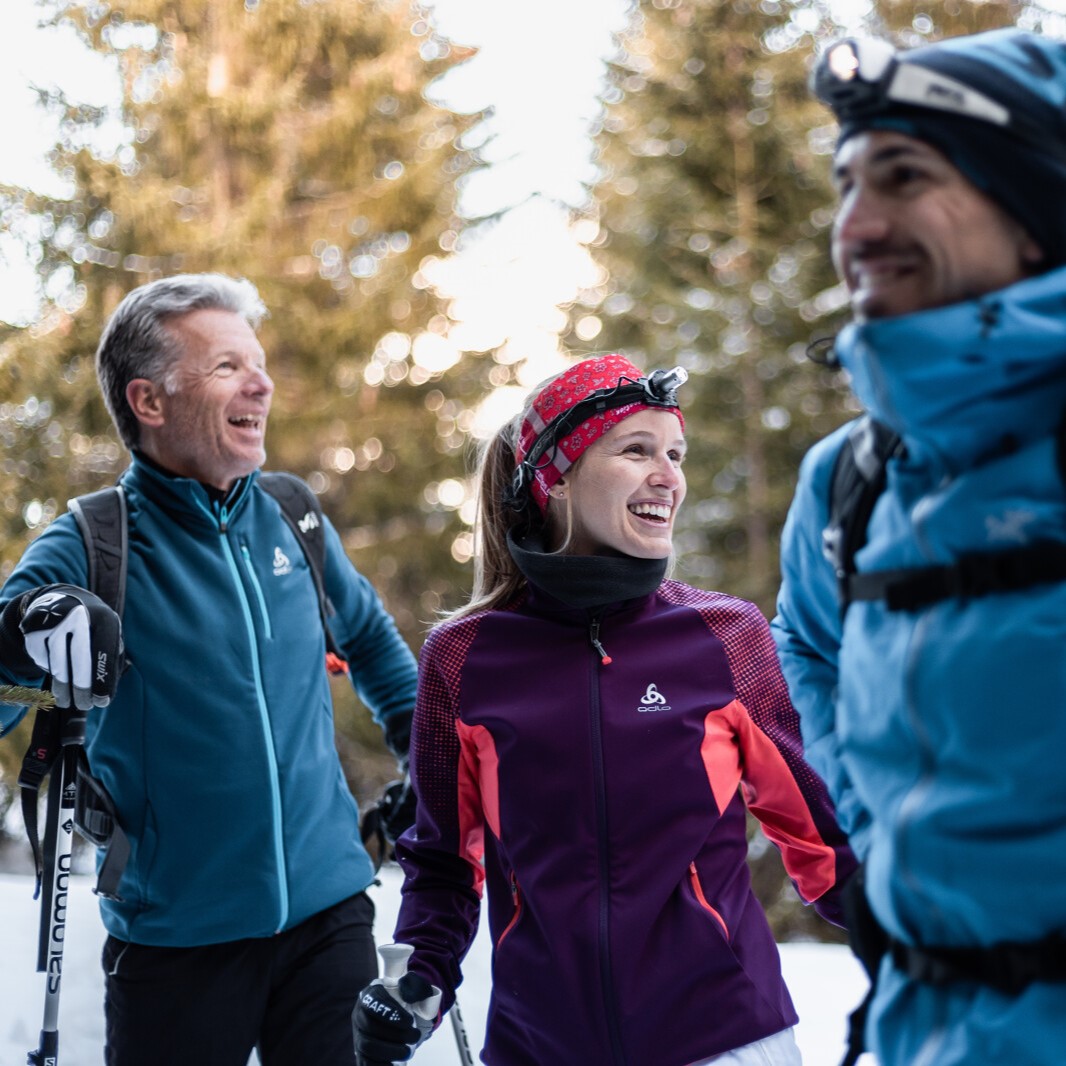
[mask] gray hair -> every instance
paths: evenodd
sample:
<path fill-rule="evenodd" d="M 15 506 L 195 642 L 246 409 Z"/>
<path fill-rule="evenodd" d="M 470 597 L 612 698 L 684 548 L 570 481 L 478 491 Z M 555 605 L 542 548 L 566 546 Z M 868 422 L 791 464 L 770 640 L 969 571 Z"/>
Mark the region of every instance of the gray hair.
<path fill-rule="evenodd" d="M 168 320 L 200 309 L 219 309 L 241 315 L 254 330 L 269 313 L 254 285 L 248 280 L 215 273 L 177 275 L 152 281 L 129 292 L 118 305 L 103 331 L 96 354 L 96 371 L 106 405 L 123 443 L 131 449 L 139 443 L 140 425 L 125 399 L 127 386 L 133 379 L 144 378 L 161 384 L 170 391 L 169 371 L 182 353 L 176 334 L 166 328 Z"/>

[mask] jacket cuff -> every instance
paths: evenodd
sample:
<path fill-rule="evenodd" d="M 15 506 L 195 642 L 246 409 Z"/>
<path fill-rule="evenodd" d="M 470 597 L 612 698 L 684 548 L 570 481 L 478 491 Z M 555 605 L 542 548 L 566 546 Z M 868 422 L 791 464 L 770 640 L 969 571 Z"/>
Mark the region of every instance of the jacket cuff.
<path fill-rule="evenodd" d="M 42 589 L 35 588 L 9 601 L 0 612 L 0 658 L 10 673 L 24 679 L 40 679 L 43 673 L 26 651 L 24 635 L 19 624 L 24 616 L 26 607 Z"/>
<path fill-rule="evenodd" d="M 390 750 L 395 756 L 403 769 L 407 768 L 413 712 L 405 712 L 389 716 L 384 725 L 385 741 Z"/>

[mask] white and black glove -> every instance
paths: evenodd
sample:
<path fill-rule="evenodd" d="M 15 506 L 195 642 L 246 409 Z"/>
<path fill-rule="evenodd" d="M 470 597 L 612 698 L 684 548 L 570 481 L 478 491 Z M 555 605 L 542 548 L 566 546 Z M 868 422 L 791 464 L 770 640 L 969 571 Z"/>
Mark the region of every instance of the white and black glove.
<path fill-rule="evenodd" d="M 359 993 L 352 1018 L 354 1043 L 357 1066 L 384 1066 L 407 1061 L 432 1032 L 438 1020 L 441 991 L 420 975 L 407 972 L 392 989 L 380 978 L 372 982 Z"/>
<path fill-rule="evenodd" d="M 114 694 L 125 663 L 120 619 L 117 614 L 93 593 L 73 585 L 55 584 L 36 589 L 21 596 L 19 628 L 23 636 L 25 651 L 36 666 L 52 677 L 52 691 L 59 706 L 86 711 L 94 707 L 106 707 Z"/>

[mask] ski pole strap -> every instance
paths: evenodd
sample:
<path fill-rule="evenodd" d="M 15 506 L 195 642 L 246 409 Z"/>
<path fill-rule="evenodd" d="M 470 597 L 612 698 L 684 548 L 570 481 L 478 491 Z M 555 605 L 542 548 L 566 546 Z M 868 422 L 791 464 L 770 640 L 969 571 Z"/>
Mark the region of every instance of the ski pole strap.
<path fill-rule="evenodd" d="M 118 886 L 130 855 L 130 843 L 125 833 L 116 825 L 112 838 L 104 853 L 103 861 L 98 871 L 97 884 L 93 890 L 95 895 L 114 901 L 122 901 L 123 897 L 118 894 Z"/>
<path fill-rule="evenodd" d="M 39 709 L 35 716 L 31 737 L 18 778 L 21 794 L 21 804 L 24 823 L 33 854 L 36 880 L 34 899 L 38 899 L 41 889 L 44 860 L 42 856 L 38 830 L 38 797 L 44 780 L 55 766 L 60 750 L 60 713 L 58 709 L 47 710 Z"/>
<path fill-rule="evenodd" d="M 388 855 L 389 847 L 382 822 L 380 805 L 376 805 L 366 810 L 360 822 L 360 831 L 361 841 L 370 856 L 374 866 L 375 876 L 379 872 Z"/>
<path fill-rule="evenodd" d="M 75 827 L 81 836 L 102 851 L 103 857 L 98 873 L 94 894 L 105 898 L 121 902 L 118 887 L 130 854 L 130 841 L 119 823 L 113 801 L 103 784 L 90 773 L 87 759 L 83 749 L 79 749 L 77 772 L 77 790 L 74 821 Z"/>
<path fill-rule="evenodd" d="M 921 609 L 948 598 L 975 598 L 997 593 L 1022 590 L 1039 585 L 1066 580 L 1066 543 L 1048 541 L 999 552 L 979 552 L 962 556 L 956 564 L 855 573 L 845 578 L 850 599 L 871 601 L 884 600 L 887 608 L 892 611 Z"/>

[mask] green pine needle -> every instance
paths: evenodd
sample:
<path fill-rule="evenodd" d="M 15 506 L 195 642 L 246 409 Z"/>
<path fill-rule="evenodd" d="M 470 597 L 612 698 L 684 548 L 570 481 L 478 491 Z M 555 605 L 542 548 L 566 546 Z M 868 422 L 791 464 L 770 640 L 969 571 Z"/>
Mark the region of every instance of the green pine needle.
<path fill-rule="evenodd" d="M 11 685 L 0 685 L 0 704 L 17 705 L 25 705 L 32 710 L 41 709 L 52 709 L 55 705 L 55 698 L 51 692 L 25 686 Z"/>

